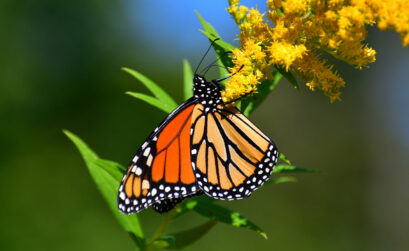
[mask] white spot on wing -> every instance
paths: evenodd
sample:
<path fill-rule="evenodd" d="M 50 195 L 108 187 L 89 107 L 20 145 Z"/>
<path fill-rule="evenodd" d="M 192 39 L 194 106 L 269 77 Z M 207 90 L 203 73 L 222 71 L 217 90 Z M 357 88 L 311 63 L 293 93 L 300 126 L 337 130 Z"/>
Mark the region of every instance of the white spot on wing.
<path fill-rule="evenodd" d="M 133 172 L 138 176 L 140 176 L 142 173 L 142 169 L 138 167 L 139 168 L 135 168 L 137 169 Z"/>
<path fill-rule="evenodd" d="M 150 184 L 148 180 L 143 180 L 142 185 L 142 189 L 149 189 L 150 188 Z"/>
<path fill-rule="evenodd" d="M 143 154 L 145 157 L 149 155 L 150 151 L 150 147 L 146 148 L 146 149 L 143 153 Z"/>
<path fill-rule="evenodd" d="M 151 166 L 153 158 L 152 154 L 150 154 L 146 163 L 148 166 Z"/>
<path fill-rule="evenodd" d="M 123 192 L 120 193 L 120 198 L 123 200 L 125 200 L 125 193 Z"/>

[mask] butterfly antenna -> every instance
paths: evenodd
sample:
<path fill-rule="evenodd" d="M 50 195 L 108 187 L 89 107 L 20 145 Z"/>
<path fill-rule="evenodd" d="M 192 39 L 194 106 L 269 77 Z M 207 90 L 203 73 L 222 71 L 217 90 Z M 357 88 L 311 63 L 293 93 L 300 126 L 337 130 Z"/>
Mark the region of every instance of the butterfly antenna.
<path fill-rule="evenodd" d="M 206 56 L 212 47 L 214 43 L 218 40 L 220 40 L 220 38 L 215 38 L 217 39 L 214 39 L 211 43 L 209 47 L 200 61 L 195 71 L 195 75 L 196 74 L 198 69 Z"/>
<path fill-rule="evenodd" d="M 205 76 L 209 70 L 213 67 L 217 67 L 222 68 L 228 71 L 228 68 L 223 66 L 217 65 L 213 65 L 215 64 L 211 65 L 204 69 L 206 70 L 202 76 Z"/>
<path fill-rule="evenodd" d="M 202 71 L 202 72 L 206 70 L 207 71 L 203 74 L 200 75 L 205 76 L 207 72 L 209 69 L 210 68 L 216 65 L 213 65 L 222 57 L 229 53 L 234 53 L 231 51 L 227 51 L 223 53 L 214 61 L 207 67 Z M 225 66 L 224 68 L 227 70 L 227 69 Z M 221 65 L 220 67 L 222 67 Z"/>

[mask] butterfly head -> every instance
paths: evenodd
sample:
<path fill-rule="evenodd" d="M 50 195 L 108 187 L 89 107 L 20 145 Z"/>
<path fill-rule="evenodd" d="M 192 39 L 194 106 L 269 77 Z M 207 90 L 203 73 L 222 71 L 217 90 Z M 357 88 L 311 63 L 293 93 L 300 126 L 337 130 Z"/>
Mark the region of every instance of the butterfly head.
<path fill-rule="evenodd" d="M 193 78 L 194 85 L 193 89 L 194 97 L 198 99 L 201 104 L 208 107 L 216 107 L 217 105 L 222 103 L 221 95 L 220 91 L 222 90 L 218 84 L 209 82 L 202 76 L 195 74 L 194 79 Z"/>

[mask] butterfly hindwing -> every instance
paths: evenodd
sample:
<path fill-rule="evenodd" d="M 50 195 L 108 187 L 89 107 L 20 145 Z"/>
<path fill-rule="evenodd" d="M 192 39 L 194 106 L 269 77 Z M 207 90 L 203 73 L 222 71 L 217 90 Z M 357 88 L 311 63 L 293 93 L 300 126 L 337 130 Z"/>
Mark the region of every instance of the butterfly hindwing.
<path fill-rule="evenodd" d="M 263 134 L 260 130 L 235 108 L 218 105 L 216 109 L 210 110 L 202 105 L 197 105 L 193 111 L 191 143 L 192 145 L 192 163 L 198 185 L 206 194 L 216 199 L 224 199 L 229 200 L 240 199 L 248 196 L 268 179 L 269 179 L 277 159 L 278 152 L 274 144 L 270 139 Z"/>
<path fill-rule="evenodd" d="M 168 116 L 164 121 L 148 138 L 138 150 L 127 170 L 121 183 L 118 194 L 118 206 L 120 211 L 127 214 L 138 212 L 156 203 L 160 203 L 155 207 L 162 211 L 170 210 L 176 203 L 182 201 L 177 198 L 186 197 L 197 192 L 198 189 L 191 165 L 190 150 L 190 133 L 191 117 L 195 104 L 192 100 L 188 100 Z M 160 201 L 172 199 L 169 203 L 164 203 Z"/>

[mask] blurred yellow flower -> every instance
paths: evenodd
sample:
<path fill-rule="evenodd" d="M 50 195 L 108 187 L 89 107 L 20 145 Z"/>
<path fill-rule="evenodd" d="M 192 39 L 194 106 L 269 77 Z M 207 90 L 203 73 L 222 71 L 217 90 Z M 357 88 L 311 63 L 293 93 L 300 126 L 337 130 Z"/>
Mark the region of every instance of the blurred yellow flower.
<path fill-rule="evenodd" d="M 404 46 L 409 45 L 409 1 L 403 0 L 267 0 L 267 9 L 262 14 L 256 9 L 247 7 L 239 4 L 239 0 L 229 0 L 229 6 L 228 10 L 241 30 L 240 36 L 241 46 L 233 52 L 233 61 L 235 65 L 230 72 L 236 72 L 243 66 L 242 70 L 231 77 L 222 95 L 225 102 L 237 99 L 244 95 L 257 90 L 257 85 L 262 81 L 271 77 L 272 66 L 279 67 L 296 74 L 300 80 L 304 81 L 309 89 L 313 91 L 318 89 L 328 96 L 331 102 L 340 99 L 340 88 L 345 86 L 344 80 L 324 61 L 320 59 L 320 52 L 326 52 L 335 58 L 346 62 L 360 69 L 375 61 L 376 52 L 364 42 L 367 35 L 367 27 L 376 23 L 381 30 L 390 29 L 397 31 L 400 35 Z"/>

